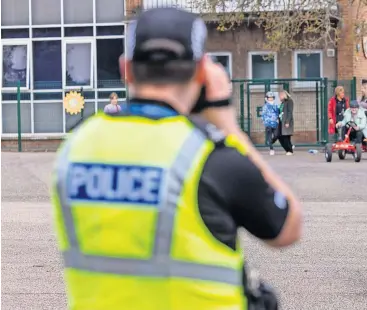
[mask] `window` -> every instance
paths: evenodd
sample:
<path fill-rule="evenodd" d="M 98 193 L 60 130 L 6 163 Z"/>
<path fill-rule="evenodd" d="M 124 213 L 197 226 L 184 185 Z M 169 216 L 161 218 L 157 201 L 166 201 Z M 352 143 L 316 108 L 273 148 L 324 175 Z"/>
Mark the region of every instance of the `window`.
<path fill-rule="evenodd" d="M 97 78 L 98 88 L 103 88 L 124 87 L 121 84 L 121 80 L 118 63 L 119 56 L 124 52 L 124 41 L 121 37 L 117 39 L 98 39 L 96 44 L 97 48 Z"/>
<path fill-rule="evenodd" d="M 12 91 L 8 92 L 2 92 L 2 100 L 3 102 L 7 101 L 11 101 L 16 102 L 17 100 L 17 92 L 15 91 Z M 28 92 L 23 92 L 25 91 L 21 92 L 20 93 L 20 98 L 21 102 L 30 101 L 31 99 L 30 93 Z"/>
<path fill-rule="evenodd" d="M 118 0 L 96 0 L 96 19 L 97 23 L 103 23 L 122 22 L 124 19 L 124 1 Z"/>
<path fill-rule="evenodd" d="M 10 26 L 29 25 L 29 0 L 1 0 L 1 26 Z"/>
<path fill-rule="evenodd" d="M 89 0 L 62 0 L 64 9 L 64 24 L 78 24 L 93 23 L 93 1 Z M 105 7 L 101 9 L 107 9 Z"/>
<path fill-rule="evenodd" d="M 191 11 L 195 13 L 201 13 L 208 12 L 212 13 L 209 3 L 205 2 L 206 3 L 205 8 L 200 2 L 184 0 L 142 0 L 141 3 L 142 3 L 141 7 L 145 9 L 149 9 L 159 7 L 170 7 L 181 8 L 185 10 Z M 232 0 L 230 1 L 226 0 L 221 2 L 217 4 L 216 3 L 217 13 L 223 11 L 223 6 L 228 7 L 230 6 L 231 2 L 236 2 Z M 237 1 L 236 4 L 227 9 L 231 12 L 237 8 Z M 137 8 L 139 2 L 134 2 Z"/>
<path fill-rule="evenodd" d="M 34 89 L 62 89 L 62 64 L 61 47 L 61 43 L 60 39 L 55 41 L 33 41 L 33 85 Z"/>
<path fill-rule="evenodd" d="M 37 101 L 52 100 L 63 101 L 63 95 L 62 91 L 51 91 L 51 90 L 44 92 L 46 91 L 42 90 L 40 91 L 35 91 L 33 94 L 33 100 Z"/>
<path fill-rule="evenodd" d="M 33 107 L 34 105 L 34 133 L 63 133 L 63 116 L 64 110 L 62 102 L 34 102 Z"/>
<path fill-rule="evenodd" d="M 18 132 L 17 103 L 2 103 L 2 134 L 14 134 Z M 21 133 L 31 133 L 31 103 L 21 103 Z"/>
<path fill-rule="evenodd" d="M 2 40 L 2 72 L 2 88 L 16 88 L 19 80 L 21 88 L 29 88 L 29 52 L 30 52 L 28 40 L 20 41 L 22 40 Z"/>
<path fill-rule="evenodd" d="M 221 64 L 226 70 L 230 78 L 232 78 L 232 55 L 231 53 L 223 52 L 214 52 L 212 53 L 208 53 L 211 57 L 213 61 Z"/>
<path fill-rule="evenodd" d="M 97 36 L 120 36 L 124 35 L 125 29 L 125 27 L 123 26 L 97 26 L 96 28 Z"/>
<path fill-rule="evenodd" d="M 32 31 L 32 36 L 35 38 L 44 38 L 57 37 L 61 37 L 61 28 L 59 27 L 55 28 L 51 28 L 47 27 L 48 28 L 33 28 Z"/>
<path fill-rule="evenodd" d="M 14 39 L 14 38 L 18 39 L 25 38 L 29 38 L 29 28 L 22 29 L 18 28 L 14 29 L 2 29 L 1 32 L 1 38 L 4 39 Z"/>
<path fill-rule="evenodd" d="M 76 39 L 65 41 L 63 43 L 63 55 L 64 59 L 63 64 L 63 82 L 64 88 L 74 88 L 79 86 L 88 87 L 92 88 L 93 74 L 93 63 L 92 44 L 92 40 L 87 40 L 79 38 L 74 38 Z"/>
<path fill-rule="evenodd" d="M 64 32 L 65 37 L 78 37 L 93 36 L 93 27 L 91 26 L 89 27 L 65 27 Z"/>
<path fill-rule="evenodd" d="M 277 59 L 275 53 L 265 52 L 250 52 L 248 59 L 249 63 L 248 64 L 248 71 L 249 69 L 248 75 L 250 79 L 272 79 L 277 78 Z"/>
<path fill-rule="evenodd" d="M 323 76 L 322 71 L 322 51 L 310 51 L 309 53 L 305 52 L 297 51 L 294 54 L 294 74 L 295 78 L 299 78 L 310 79 L 320 78 Z"/>
<path fill-rule="evenodd" d="M 61 24 L 61 9 L 60 0 L 32 0 L 32 25 L 44 25 Z"/>
<path fill-rule="evenodd" d="M 82 114 L 83 116 L 83 121 L 87 119 L 89 117 L 95 114 L 95 103 L 93 102 L 85 102 L 84 105 L 83 114 L 80 113 L 72 115 L 68 113 L 65 112 L 65 131 L 68 132 L 82 121 Z"/>

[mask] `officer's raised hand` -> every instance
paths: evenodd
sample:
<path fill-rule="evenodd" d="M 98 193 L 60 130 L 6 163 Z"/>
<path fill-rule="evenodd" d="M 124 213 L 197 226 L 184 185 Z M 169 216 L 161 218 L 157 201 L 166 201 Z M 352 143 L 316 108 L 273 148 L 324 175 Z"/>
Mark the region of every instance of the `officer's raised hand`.
<path fill-rule="evenodd" d="M 232 87 L 227 73 L 222 65 L 213 62 L 210 57 L 206 57 L 204 60 L 205 84 L 206 88 L 206 98 L 209 102 L 213 102 L 223 100 L 229 100 L 231 96 L 232 91 Z"/>
<path fill-rule="evenodd" d="M 197 112 L 199 112 L 209 121 L 221 129 L 226 133 L 232 132 L 238 128 L 236 120 L 236 112 L 234 108 L 231 104 L 232 87 L 227 73 L 222 65 L 213 62 L 210 57 L 206 57 L 203 59 L 205 88 L 202 92 L 197 104 L 198 108 Z"/>

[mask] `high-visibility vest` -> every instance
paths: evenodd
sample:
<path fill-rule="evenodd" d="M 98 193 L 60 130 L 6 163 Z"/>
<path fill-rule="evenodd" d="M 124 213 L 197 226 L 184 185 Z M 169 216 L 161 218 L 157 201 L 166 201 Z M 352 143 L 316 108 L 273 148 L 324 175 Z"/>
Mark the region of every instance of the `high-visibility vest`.
<path fill-rule="evenodd" d="M 59 247 L 63 255 L 69 310 L 113 310 L 117 309 L 136 310 L 247 310 L 247 303 L 242 284 L 243 258 L 239 245 L 235 251 L 214 238 L 203 222 L 198 209 L 198 185 L 203 168 L 208 156 L 215 149 L 215 143 L 183 116 L 177 116 L 156 120 L 135 116 L 121 118 L 104 115 L 97 115 L 87 120 L 65 143 L 59 152 L 54 177 L 54 183 L 52 195 Z M 232 137 L 228 144 L 236 144 Z"/>

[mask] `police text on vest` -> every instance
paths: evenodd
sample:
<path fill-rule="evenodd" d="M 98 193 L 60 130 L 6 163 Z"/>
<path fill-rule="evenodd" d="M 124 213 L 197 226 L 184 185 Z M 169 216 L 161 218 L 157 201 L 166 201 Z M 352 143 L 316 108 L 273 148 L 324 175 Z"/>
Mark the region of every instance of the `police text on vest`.
<path fill-rule="evenodd" d="M 162 186 L 162 179 L 163 169 L 156 167 L 138 166 L 116 165 L 74 163 L 69 167 L 68 180 L 68 193 L 69 199 L 76 200 L 101 201 L 116 203 L 124 203 L 141 204 L 158 205 L 160 197 L 160 190 Z"/>

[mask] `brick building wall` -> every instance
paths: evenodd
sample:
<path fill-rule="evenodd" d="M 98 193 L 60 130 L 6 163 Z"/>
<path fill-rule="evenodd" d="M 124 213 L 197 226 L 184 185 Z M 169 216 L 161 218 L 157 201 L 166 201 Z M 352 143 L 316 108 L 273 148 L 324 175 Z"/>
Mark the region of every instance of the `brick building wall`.
<path fill-rule="evenodd" d="M 214 26 L 208 25 L 208 37 L 207 48 L 208 52 L 230 52 L 232 56 L 232 78 L 237 79 L 245 79 L 249 77 L 249 52 L 263 51 L 261 46 L 265 38 L 263 30 L 255 26 L 245 26 L 229 32 L 220 32 L 216 30 Z M 294 141 L 297 143 L 314 143 L 317 141 L 316 128 L 316 117 L 318 101 L 316 100 L 315 84 L 311 82 L 308 87 L 297 87 L 296 83 L 290 82 L 290 92 L 295 104 L 294 108 L 295 128 Z M 263 105 L 264 101 L 265 87 L 261 87 L 254 89 L 251 88 L 249 96 L 247 93 L 247 88 L 245 84 L 244 103 L 244 107 L 245 129 L 247 123 L 250 122 L 252 140 L 258 143 L 264 143 L 264 129 L 261 118 L 257 116 L 257 108 Z M 295 58 L 292 52 L 277 54 L 277 78 L 281 79 L 294 78 L 293 63 Z M 326 52 L 322 52 L 323 76 L 333 80 L 336 78 L 336 57 L 327 57 Z M 240 114 L 240 83 L 234 83 L 233 92 L 233 100 L 238 109 L 238 114 Z M 282 90 L 282 86 L 273 85 L 271 91 L 278 91 Z"/>
<path fill-rule="evenodd" d="M 344 20 L 337 51 L 337 73 L 338 79 L 343 80 L 350 79 L 356 76 L 357 80 L 357 93 L 359 93 L 361 84 L 361 80 L 367 78 L 367 58 L 364 54 L 363 41 L 361 37 L 357 35 L 355 27 L 356 23 L 363 21 L 367 22 L 367 8 L 364 6 L 363 8 L 359 7 L 359 0 L 354 2 L 355 3 L 351 6 L 349 0 L 339 0 L 341 10 L 343 19 Z M 367 32 L 363 35 L 367 36 Z M 366 49 L 366 55 L 367 53 L 367 47 Z"/>
<path fill-rule="evenodd" d="M 226 51 L 232 53 L 232 58 L 233 78 L 248 78 L 248 59 L 247 57 L 249 52 L 262 51 L 261 46 L 265 39 L 263 30 L 254 25 L 255 26 L 244 26 L 233 31 L 224 32 L 220 32 L 215 29 L 215 27 L 208 25 L 208 37 L 207 48 L 208 52 Z M 293 74 L 292 70 L 293 66 L 293 53 L 290 52 L 286 53 L 279 53 L 277 58 L 278 66 L 278 78 L 291 78 Z M 332 57 L 326 57 L 325 52 L 323 56 L 324 72 L 324 76 L 334 80 L 336 76 L 336 58 Z"/>
<path fill-rule="evenodd" d="M 22 138 L 22 152 L 55 152 L 63 141 L 65 139 L 61 138 Z M 13 138 L 2 138 L 1 145 L 1 151 L 10 152 L 18 152 L 18 143 L 17 139 Z"/>
<path fill-rule="evenodd" d="M 357 44 L 361 44 L 358 52 L 354 60 L 354 70 L 353 74 L 357 77 L 358 82 L 357 86 L 358 96 L 358 98 L 360 94 L 361 80 L 367 78 L 367 43 L 365 44 L 365 49 L 363 46 L 363 38 L 359 38 Z M 362 11 L 361 9 L 358 13 L 359 20 L 364 22 L 366 27 L 364 32 L 363 37 L 365 37 L 366 41 L 367 42 L 367 7 L 365 6 Z"/>

